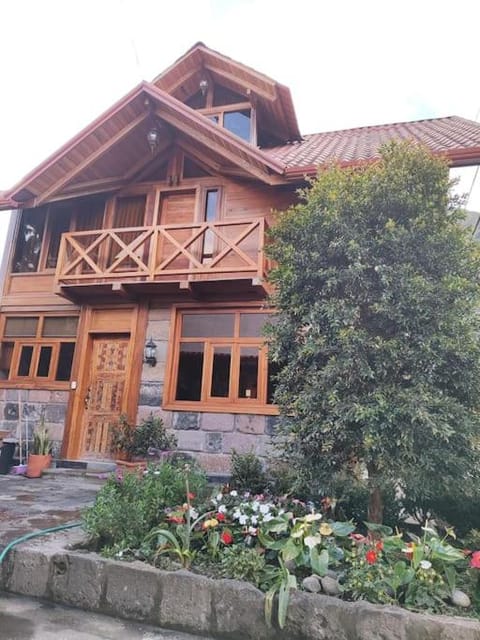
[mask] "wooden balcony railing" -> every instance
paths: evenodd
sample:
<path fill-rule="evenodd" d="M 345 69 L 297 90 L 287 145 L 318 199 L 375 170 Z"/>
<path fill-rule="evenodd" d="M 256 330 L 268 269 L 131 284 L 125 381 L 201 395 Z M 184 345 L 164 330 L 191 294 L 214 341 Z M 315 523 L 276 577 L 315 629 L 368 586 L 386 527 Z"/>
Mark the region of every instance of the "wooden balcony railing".
<path fill-rule="evenodd" d="M 216 280 L 242 278 L 264 278 L 266 269 L 266 259 L 263 251 L 266 220 L 261 218 L 253 220 L 239 220 L 185 224 L 173 224 L 149 227 L 133 227 L 63 233 L 61 242 L 55 279 L 57 286 L 106 283 L 111 281 L 130 282 L 173 282 L 185 280 Z"/>

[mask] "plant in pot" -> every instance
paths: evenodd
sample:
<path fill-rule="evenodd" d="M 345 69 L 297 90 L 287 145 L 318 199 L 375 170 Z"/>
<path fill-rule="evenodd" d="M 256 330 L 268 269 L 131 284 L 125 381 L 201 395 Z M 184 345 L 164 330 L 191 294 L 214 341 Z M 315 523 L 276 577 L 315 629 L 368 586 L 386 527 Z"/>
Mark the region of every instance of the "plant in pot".
<path fill-rule="evenodd" d="M 121 415 L 118 423 L 114 424 L 111 428 L 110 433 L 110 450 L 114 458 L 118 461 L 129 461 L 132 459 L 133 451 L 133 441 L 135 428 L 129 423 L 126 415 Z"/>
<path fill-rule="evenodd" d="M 157 459 L 161 459 L 163 455 L 175 449 L 178 441 L 174 435 L 168 433 L 161 418 L 151 413 L 148 417 L 143 419 L 141 423 L 134 429 L 133 438 L 132 455 L 134 460 Z"/>
<path fill-rule="evenodd" d="M 33 433 L 33 443 L 29 453 L 26 472 L 26 476 L 30 478 L 36 478 L 41 477 L 43 470 L 49 467 L 52 457 L 51 453 L 53 444 L 49 436 L 48 431 L 44 426 L 43 420 L 40 428 Z"/>

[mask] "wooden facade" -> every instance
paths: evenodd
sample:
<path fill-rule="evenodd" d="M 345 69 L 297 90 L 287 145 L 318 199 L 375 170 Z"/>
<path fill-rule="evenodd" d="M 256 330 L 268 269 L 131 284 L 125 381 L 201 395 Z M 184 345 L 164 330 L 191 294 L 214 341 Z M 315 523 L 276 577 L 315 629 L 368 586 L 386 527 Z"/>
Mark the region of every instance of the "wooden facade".
<path fill-rule="evenodd" d="M 298 188 L 312 172 L 307 158 L 302 159 L 302 142 L 288 88 L 199 44 L 151 83 L 142 83 L 1 198 L 0 207 L 16 209 L 4 263 L 4 278 L 0 309 L 0 400 L 5 418 L 0 426 L 12 430 L 31 428 L 43 414 L 64 456 L 73 459 L 108 458 L 110 429 L 123 412 L 133 422 L 154 411 L 177 433 L 180 448 L 193 454 L 212 471 L 226 471 L 231 448 L 265 454 L 277 411 L 272 402 L 273 375 L 261 331 L 270 311 L 267 307 L 269 264 L 264 252 L 268 227 L 274 223 L 275 213 L 296 203 Z M 157 362 L 153 367 L 143 362 L 144 344 L 151 337 L 157 348 Z M 296 171 L 281 156 L 299 152 Z M 478 161 L 471 149 L 467 150 L 468 162 Z M 461 142 L 454 148 L 460 159 Z"/>

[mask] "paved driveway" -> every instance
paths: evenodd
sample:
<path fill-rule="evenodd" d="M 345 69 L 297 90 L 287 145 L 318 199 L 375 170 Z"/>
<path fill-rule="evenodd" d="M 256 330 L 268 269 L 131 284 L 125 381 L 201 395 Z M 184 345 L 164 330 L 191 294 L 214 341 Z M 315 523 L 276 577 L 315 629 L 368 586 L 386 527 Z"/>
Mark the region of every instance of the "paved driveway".
<path fill-rule="evenodd" d="M 93 503 L 96 494 L 105 480 L 103 476 L 95 477 L 89 477 L 72 474 L 72 472 L 62 471 L 57 473 L 45 475 L 38 479 L 29 479 L 23 476 L 0 475 L 0 550 L 10 541 L 26 533 L 78 520 L 83 509 Z"/>
<path fill-rule="evenodd" d="M 21 597 L 0 594 L 0 640 L 201 640 L 200 637 L 173 631 L 168 631 L 101 615 Z M 205 640 L 210 639 L 201 637 Z"/>

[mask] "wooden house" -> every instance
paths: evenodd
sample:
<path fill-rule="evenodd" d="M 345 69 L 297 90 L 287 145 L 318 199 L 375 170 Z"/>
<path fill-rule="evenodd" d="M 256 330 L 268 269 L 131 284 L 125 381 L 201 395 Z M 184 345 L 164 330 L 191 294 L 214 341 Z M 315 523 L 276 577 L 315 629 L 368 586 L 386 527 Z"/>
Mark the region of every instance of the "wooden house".
<path fill-rule="evenodd" d="M 457 117 L 369 127 L 309 135 L 300 134 L 289 89 L 270 78 L 198 43 L 153 81 L 140 84 L 11 189 L 0 194 L 0 209 L 15 209 L 4 259 L 0 317 L 0 428 L 15 432 L 21 424 L 33 427 L 42 413 L 63 457 L 76 460 L 109 458 L 109 432 L 123 412 L 134 422 L 154 411 L 175 431 L 180 449 L 193 453 L 210 472 L 226 471 L 231 448 L 265 454 L 278 412 L 272 402 L 272 378 L 261 330 L 270 310 L 266 308 L 268 262 L 264 253 L 265 231 L 274 222 L 272 211 L 286 208 L 297 199 L 296 192 L 322 163 L 334 160 L 345 166 L 374 161 L 380 144 L 394 138 L 415 138 L 448 157 L 453 167 L 480 163 L 480 125 Z"/>

